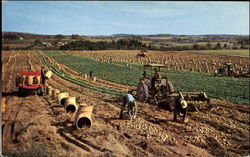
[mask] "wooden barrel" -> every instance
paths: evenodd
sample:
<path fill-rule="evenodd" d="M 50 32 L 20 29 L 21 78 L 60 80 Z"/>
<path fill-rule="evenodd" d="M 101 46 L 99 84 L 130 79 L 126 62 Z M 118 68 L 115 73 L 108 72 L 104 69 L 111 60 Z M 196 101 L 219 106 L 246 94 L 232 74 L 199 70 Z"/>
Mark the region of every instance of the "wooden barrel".
<path fill-rule="evenodd" d="M 88 106 L 85 104 L 80 104 L 78 110 L 76 114 L 75 123 L 75 124 L 77 128 L 77 129 L 81 129 L 87 127 L 91 127 L 92 123 L 92 117 L 91 119 L 93 108 L 93 106 Z"/>
<path fill-rule="evenodd" d="M 33 84 L 33 80 L 34 76 L 30 75 L 26 77 L 25 82 L 27 85 L 32 85 Z"/>
<path fill-rule="evenodd" d="M 60 94 L 60 90 L 59 92 L 56 92 L 55 97 L 56 100 L 58 100 L 58 95 Z"/>
<path fill-rule="evenodd" d="M 63 92 L 57 95 L 59 96 L 57 97 L 59 104 L 63 106 L 66 98 L 69 96 L 69 93 L 65 92 Z"/>
<path fill-rule="evenodd" d="M 35 76 L 33 82 L 35 84 L 40 84 L 41 80 L 41 76 Z"/>
<path fill-rule="evenodd" d="M 84 78 L 88 78 L 87 74 L 84 74 Z"/>
<path fill-rule="evenodd" d="M 47 71 L 44 76 L 45 76 L 46 79 L 50 79 L 52 75 L 52 71 Z"/>
<path fill-rule="evenodd" d="M 76 104 L 76 98 L 74 97 L 68 96 L 70 97 L 65 98 L 64 107 L 66 113 L 75 113 L 77 110 L 78 106 Z"/>
<path fill-rule="evenodd" d="M 47 86 L 46 94 L 50 96 L 52 96 L 52 87 L 51 86 Z"/>
<path fill-rule="evenodd" d="M 52 89 L 52 98 L 56 99 L 56 94 L 61 92 L 57 89 Z"/>

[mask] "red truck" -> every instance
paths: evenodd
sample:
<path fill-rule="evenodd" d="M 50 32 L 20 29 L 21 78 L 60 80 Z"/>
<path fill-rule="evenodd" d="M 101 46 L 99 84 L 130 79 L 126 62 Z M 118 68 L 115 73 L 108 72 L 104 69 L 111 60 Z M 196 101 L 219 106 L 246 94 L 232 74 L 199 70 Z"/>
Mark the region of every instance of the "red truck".
<path fill-rule="evenodd" d="M 23 71 L 19 72 L 17 77 L 16 78 L 16 85 L 18 89 L 18 95 L 23 97 L 24 93 L 28 93 L 35 92 L 36 95 L 42 96 L 45 90 L 46 86 L 45 82 L 45 78 L 42 72 L 43 71 Z"/>

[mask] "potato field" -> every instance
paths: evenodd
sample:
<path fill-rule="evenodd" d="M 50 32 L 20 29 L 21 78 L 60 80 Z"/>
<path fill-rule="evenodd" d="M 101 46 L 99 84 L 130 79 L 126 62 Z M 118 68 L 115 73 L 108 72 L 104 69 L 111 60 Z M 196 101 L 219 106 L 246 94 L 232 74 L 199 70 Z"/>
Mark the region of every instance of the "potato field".
<path fill-rule="evenodd" d="M 192 71 L 176 70 L 177 69 L 182 69 L 185 64 L 184 59 L 179 57 L 174 54 L 170 55 L 175 58 L 173 62 L 168 58 L 161 58 L 161 60 L 166 60 L 172 64 L 175 64 L 172 69 L 170 64 L 169 69 L 164 69 L 162 74 L 168 77 L 172 81 L 174 86 L 177 90 L 194 92 L 195 91 L 205 91 L 210 97 L 214 98 L 225 99 L 231 101 L 235 103 L 244 104 L 249 104 L 249 80 L 246 78 L 222 77 L 216 77 L 210 73 Z M 136 86 L 139 80 L 142 76 L 143 70 L 143 64 L 139 64 L 144 62 L 140 60 L 136 64 L 136 54 L 129 54 L 130 58 L 125 59 L 117 57 L 111 55 L 102 58 L 108 58 L 101 60 L 96 57 L 96 59 L 89 57 L 84 57 L 85 53 L 84 51 L 83 53 L 79 52 L 65 53 L 61 51 L 44 51 L 45 54 L 54 59 L 58 62 L 67 66 L 74 70 L 84 74 L 89 74 L 90 71 L 93 71 L 95 76 L 105 80 L 127 85 Z M 236 63 L 237 59 L 233 57 L 225 58 L 228 60 L 221 60 L 217 62 L 212 57 L 211 60 L 205 61 L 205 56 L 203 57 L 196 57 L 195 59 L 190 57 L 186 59 L 192 62 L 188 64 L 191 68 L 195 63 L 201 63 L 194 66 L 198 69 L 202 69 L 203 65 L 207 65 L 211 63 L 219 64 L 224 61 L 231 60 Z M 242 67 L 247 66 L 245 58 L 240 58 L 238 59 L 241 63 L 240 66 Z M 107 52 L 102 52 L 106 55 L 110 54 Z M 117 54 L 126 53 L 122 51 Z M 94 55 L 89 52 L 88 55 Z"/>
<path fill-rule="evenodd" d="M 249 78 L 214 76 L 214 71 L 224 63 L 231 62 L 236 65 L 236 70 L 241 70 L 249 67 L 247 57 L 199 54 L 188 52 L 170 52 L 152 51 L 146 52 L 147 57 L 136 57 L 140 51 L 132 50 L 82 51 L 35 50 L 2 51 L 3 72 L 2 76 L 3 82 L 2 116 L 3 152 L 4 156 L 67 156 L 72 157 L 77 156 L 81 157 L 134 156 L 190 156 L 194 157 L 199 156 L 244 156 L 249 155 L 249 116 L 250 112 L 249 105 Z M 143 64 L 156 63 L 166 64 L 166 68 L 162 69 L 162 75 L 168 77 L 176 90 L 181 91 L 197 92 L 204 91 L 216 107 L 210 110 L 202 109 L 198 112 L 187 112 L 188 123 L 173 122 L 173 113 L 146 102 L 137 102 L 138 110 L 136 119 L 126 120 L 119 118 L 123 96 L 128 90 L 135 89 L 143 73 Z M 47 90 L 53 88 L 52 95 L 47 91 L 41 96 L 33 94 L 19 95 L 16 79 L 20 71 L 41 71 L 41 68 L 52 71 L 52 76 L 47 81 Z M 59 93 L 66 93 L 71 97 L 75 97 L 75 106 L 79 107 L 83 104 L 93 106 L 90 128 L 77 129 L 76 122 L 77 114 L 67 112 L 66 105 L 60 104 Z M 205 103 L 195 102 L 197 106 L 202 108 Z M 149 76 L 154 73 L 148 71 Z M 91 70 L 93 76 L 89 77 Z"/>

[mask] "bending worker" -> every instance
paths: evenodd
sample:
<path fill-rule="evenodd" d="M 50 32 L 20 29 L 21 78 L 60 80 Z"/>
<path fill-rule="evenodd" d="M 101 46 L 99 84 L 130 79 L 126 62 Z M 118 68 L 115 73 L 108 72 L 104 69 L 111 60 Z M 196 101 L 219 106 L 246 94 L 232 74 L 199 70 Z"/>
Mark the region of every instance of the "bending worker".
<path fill-rule="evenodd" d="M 182 123 L 186 123 L 188 119 L 187 118 L 187 108 L 188 104 L 187 101 L 186 101 L 182 98 L 178 99 L 176 99 L 175 103 L 175 107 L 173 121 L 177 121 L 178 116 L 181 116 L 182 120 L 181 121 Z"/>
<path fill-rule="evenodd" d="M 46 70 L 44 66 L 42 66 L 41 71 L 41 83 L 44 84 L 46 83 L 46 79 L 45 76 Z"/>
<path fill-rule="evenodd" d="M 132 91 L 128 91 L 128 95 L 127 93 L 125 96 L 123 96 L 122 102 L 122 106 L 120 114 L 120 117 L 122 120 L 124 112 L 126 105 L 127 103 L 128 107 L 128 114 L 130 118 L 131 119 L 132 119 L 136 118 L 137 108 L 136 104 L 135 99 L 132 95 Z"/>

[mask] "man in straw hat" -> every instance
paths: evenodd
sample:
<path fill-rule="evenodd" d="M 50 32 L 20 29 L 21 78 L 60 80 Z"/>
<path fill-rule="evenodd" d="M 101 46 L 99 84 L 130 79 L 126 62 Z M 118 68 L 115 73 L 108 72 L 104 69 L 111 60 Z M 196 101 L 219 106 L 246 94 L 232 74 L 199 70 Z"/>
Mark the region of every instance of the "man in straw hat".
<path fill-rule="evenodd" d="M 46 82 L 45 74 L 46 72 L 45 66 L 42 66 L 41 69 L 41 80 L 42 84 L 45 84 Z"/>
<path fill-rule="evenodd" d="M 130 119 L 134 119 L 136 118 L 137 110 L 137 106 L 135 100 L 136 99 L 132 96 L 132 92 L 130 89 L 127 94 L 123 96 L 122 102 L 122 106 L 120 114 L 120 118 L 122 119 L 124 118 L 123 116 L 125 112 L 124 112 L 126 105 L 127 103 L 128 105 L 128 114 L 130 118 Z"/>
<path fill-rule="evenodd" d="M 173 121 L 177 121 L 177 116 L 181 116 L 182 117 L 182 121 L 180 122 L 185 123 L 188 121 L 187 116 L 187 108 L 188 104 L 187 101 L 186 101 L 182 98 L 178 99 L 175 101 L 175 107 Z"/>
<path fill-rule="evenodd" d="M 160 94 L 162 86 L 161 85 L 161 80 L 162 78 L 160 73 L 157 68 L 154 68 L 155 74 L 152 76 L 151 81 L 152 96 L 154 100 L 156 106 L 157 104 L 158 106 L 158 102 L 156 96 Z"/>

